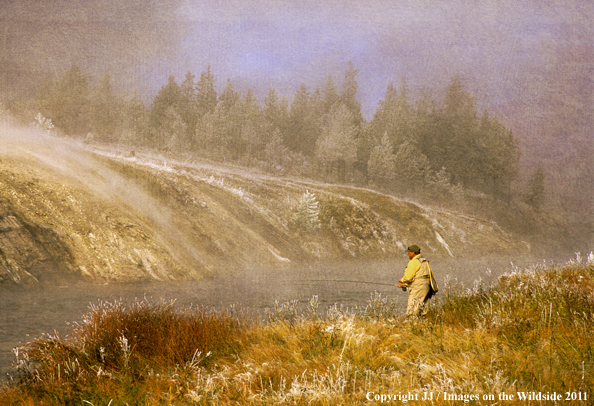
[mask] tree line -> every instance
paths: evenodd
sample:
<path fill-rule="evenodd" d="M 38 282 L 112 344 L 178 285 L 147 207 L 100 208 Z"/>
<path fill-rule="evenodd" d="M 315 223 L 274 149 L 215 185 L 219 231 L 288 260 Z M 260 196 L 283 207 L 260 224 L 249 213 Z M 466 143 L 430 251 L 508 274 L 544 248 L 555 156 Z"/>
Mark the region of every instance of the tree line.
<path fill-rule="evenodd" d="M 34 107 L 66 135 L 87 137 L 96 142 L 121 143 L 133 146 L 145 146 L 177 153 L 186 152 L 215 159 L 262 167 L 278 173 L 296 173 L 333 181 L 348 181 L 388 190 L 402 190 L 420 188 L 444 189 L 455 195 L 458 190 L 474 190 L 499 199 L 509 199 L 511 181 L 517 176 L 519 155 L 517 143 L 511 131 L 487 111 L 480 114 L 460 77 L 453 77 L 441 101 L 428 91 L 423 91 L 413 102 L 404 79 L 397 88 L 393 83 L 389 85 L 371 120 L 365 121 L 358 98 L 357 70 L 350 62 L 339 85 L 330 75 L 323 87 L 312 91 L 302 84 L 290 102 L 271 88 L 261 104 L 251 89 L 240 95 L 229 80 L 219 95 L 216 90 L 216 79 L 210 67 L 197 78 L 189 71 L 180 84 L 171 75 L 148 107 L 139 96 L 125 98 L 115 94 L 108 74 L 92 87 L 88 78 L 75 64 L 61 77 L 44 83 L 35 100 Z"/>

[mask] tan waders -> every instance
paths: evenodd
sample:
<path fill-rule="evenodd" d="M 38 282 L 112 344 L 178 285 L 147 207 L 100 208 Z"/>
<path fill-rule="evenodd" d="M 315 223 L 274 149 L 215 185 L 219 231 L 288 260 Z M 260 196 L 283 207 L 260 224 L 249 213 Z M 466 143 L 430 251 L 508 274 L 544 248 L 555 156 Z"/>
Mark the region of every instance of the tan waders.
<path fill-rule="evenodd" d="M 429 307 L 428 302 L 429 300 L 428 295 L 430 287 L 430 277 L 418 277 L 408 286 L 409 294 L 406 314 L 408 318 L 424 317 L 428 313 Z"/>

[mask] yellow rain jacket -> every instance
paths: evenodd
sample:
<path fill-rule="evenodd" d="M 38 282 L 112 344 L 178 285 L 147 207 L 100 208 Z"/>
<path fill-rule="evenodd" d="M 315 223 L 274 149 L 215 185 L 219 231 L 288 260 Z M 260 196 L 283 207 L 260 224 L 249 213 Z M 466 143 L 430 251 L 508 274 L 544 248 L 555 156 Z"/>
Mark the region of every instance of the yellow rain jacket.
<path fill-rule="evenodd" d="M 405 270 L 404 277 L 399 281 L 408 288 L 409 294 L 406 314 L 408 318 L 424 317 L 428 312 L 429 308 L 428 303 L 430 296 L 431 284 L 432 280 L 431 276 L 432 272 L 428 261 L 419 254 L 410 260 Z"/>
<path fill-rule="evenodd" d="M 424 260 L 421 256 L 421 254 L 417 254 L 414 258 L 410 260 L 405 270 L 404 275 L 401 281 L 405 286 L 409 286 L 416 278 L 430 278 L 431 269 L 428 261 Z"/>

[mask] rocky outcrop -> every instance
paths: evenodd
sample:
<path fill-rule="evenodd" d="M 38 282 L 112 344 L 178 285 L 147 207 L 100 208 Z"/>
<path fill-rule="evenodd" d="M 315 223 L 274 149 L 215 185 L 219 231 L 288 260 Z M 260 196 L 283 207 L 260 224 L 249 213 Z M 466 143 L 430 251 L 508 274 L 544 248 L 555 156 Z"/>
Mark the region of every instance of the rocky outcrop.
<path fill-rule="evenodd" d="M 190 160 L 182 161 L 149 153 L 117 154 L 107 150 L 91 150 L 59 140 L 45 139 L 43 143 L 19 144 L 19 151 L 0 151 L 0 282 L 31 283 L 55 280 L 61 276 L 75 274 L 94 281 L 180 280 L 197 279 L 252 266 L 282 266 L 312 262 L 356 259 L 373 260 L 403 257 L 406 246 L 416 242 L 433 256 L 462 256 L 466 253 L 505 254 L 520 242 L 493 224 L 459 214 L 422 206 L 370 190 L 275 177 L 243 169 Z M 314 226 L 305 226 L 299 219 L 300 202 L 306 192 L 316 209 Z"/>
<path fill-rule="evenodd" d="M 1 200 L 0 205 L 0 283 L 7 282 L 13 282 L 21 284 L 30 284 L 42 281 L 56 281 L 62 278 L 69 278 L 75 275 L 75 266 L 69 250 L 56 231 L 46 227 L 28 224 L 9 207 L 6 200 Z"/>

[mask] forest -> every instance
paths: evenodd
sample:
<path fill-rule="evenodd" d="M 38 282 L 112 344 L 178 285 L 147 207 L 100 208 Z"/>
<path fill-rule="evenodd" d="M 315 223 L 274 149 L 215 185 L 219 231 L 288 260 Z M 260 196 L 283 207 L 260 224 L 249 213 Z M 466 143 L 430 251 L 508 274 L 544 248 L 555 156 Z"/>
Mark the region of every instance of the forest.
<path fill-rule="evenodd" d="M 45 81 L 32 104 L 41 115 L 38 120 L 50 121 L 62 135 L 84 137 L 87 141 L 152 148 L 177 154 L 184 152 L 210 159 L 263 168 L 277 174 L 291 174 L 312 177 L 325 181 L 346 182 L 413 195 L 415 190 L 445 190 L 459 196 L 469 191 L 509 203 L 511 199 L 511 184 L 517 176 L 519 153 L 516 139 L 510 130 L 487 111 L 478 112 L 472 95 L 468 93 L 460 77 L 452 77 L 442 100 L 426 89 L 413 102 L 404 79 L 398 86 L 390 83 L 371 120 L 367 122 L 363 117 L 358 99 L 357 69 L 350 62 L 339 84 L 330 75 L 323 88 L 310 89 L 303 83 L 290 102 L 271 88 L 261 104 L 251 89 L 240 95 L 229 79 L 219 95 L 216 90 L 216 79 L 209 66 L 198 78 L 188 71 L 181 84 L 171 75 L 148 106 L 140 96 L 125 97 L 115 93 L 109 73 L 93 86 L 86 74 L 74 63 L 61 77 Z M 523 200 L 536 208 L 543 202 L 544 178 L 537 172 Z"/>

